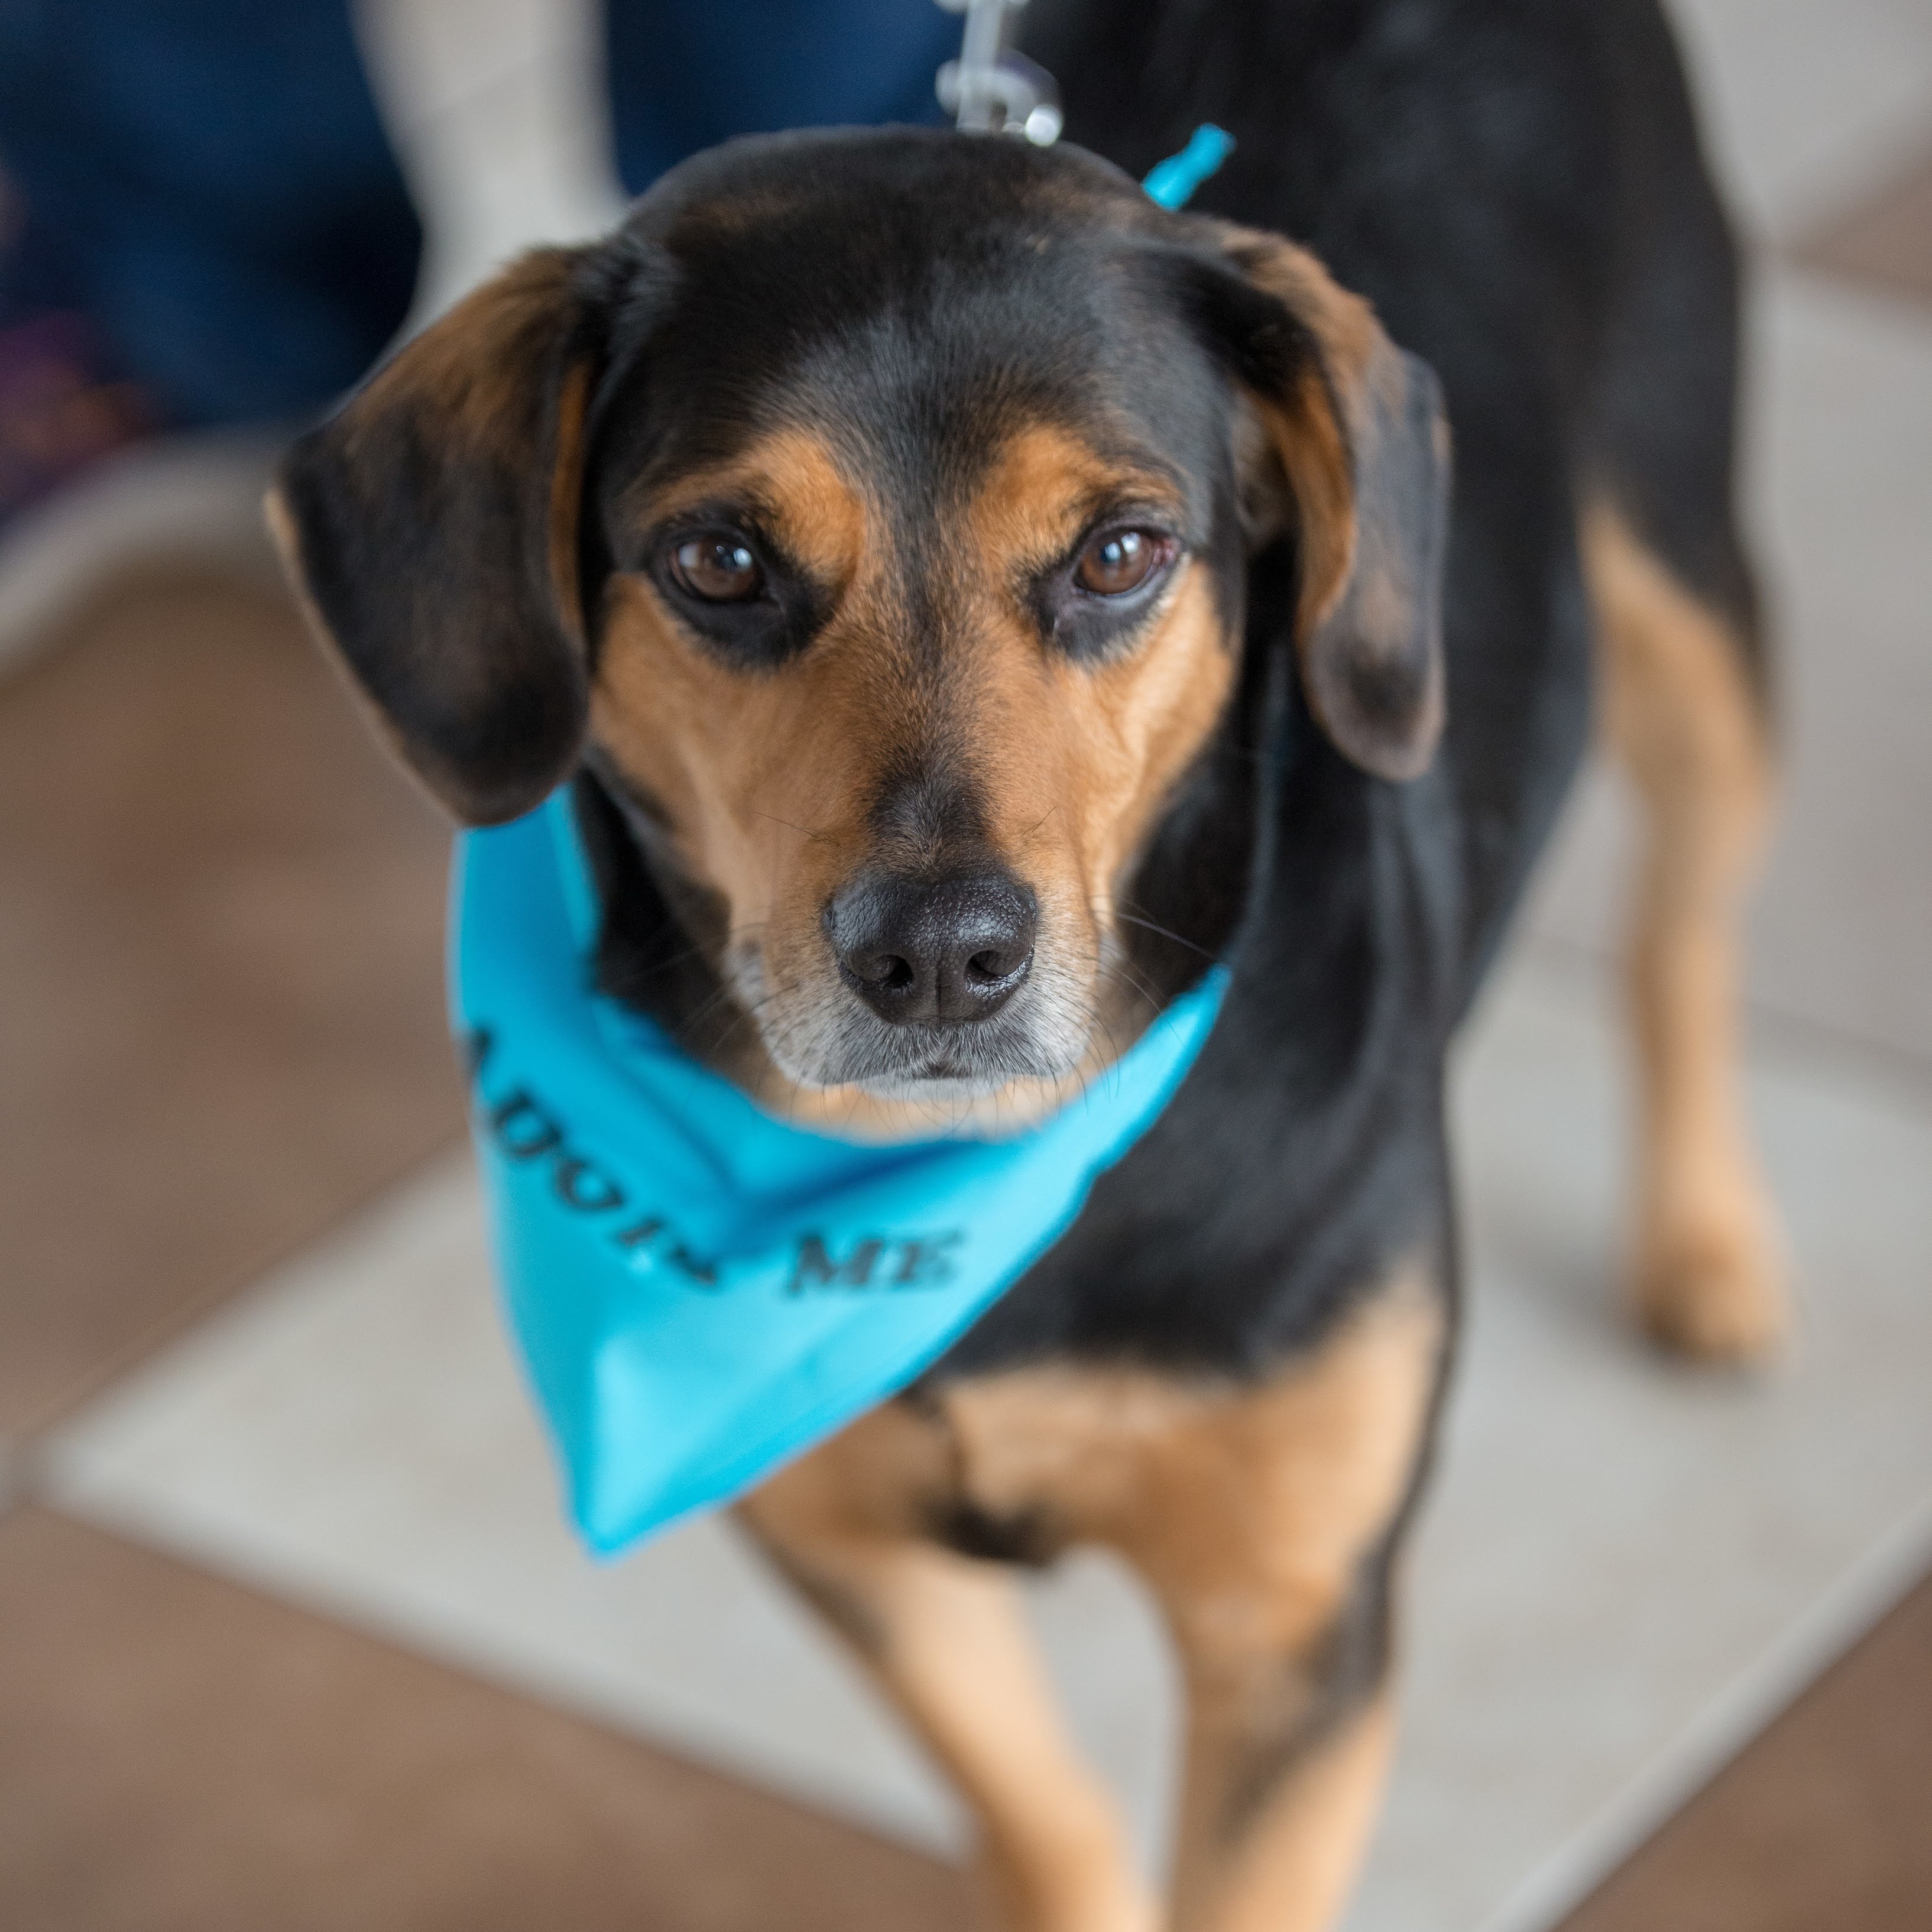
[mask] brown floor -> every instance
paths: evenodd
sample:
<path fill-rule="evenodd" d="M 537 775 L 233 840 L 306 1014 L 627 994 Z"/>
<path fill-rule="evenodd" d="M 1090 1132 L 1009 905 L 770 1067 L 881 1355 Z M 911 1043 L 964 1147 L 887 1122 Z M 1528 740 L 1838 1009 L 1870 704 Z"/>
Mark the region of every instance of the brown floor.
<path fill-rule="evenodd" d="M 1932 1925 L 1932 1580 L 1927 1580 L 1794 1704 L 1564 1924 L 1560 1932 L 1636 1932 L 1651 1927 L 1675 1932 L 1924 1932 Z"/>
<path fill-rule="evenodd" d="M 0 1440 L 28 1431 L 188 1316 L 235 1290 L 460 1132 L 460 1101 L 442 1024 L 440 955 L 445 830 L 374 744 L 285 601 L 235 584 L 147 580 L 106 596 L 30 668 L 0 687 L 0 1224 L 8 1233 L 0 1331 Z"/>
<path fill-rule="evenodd" d="M 55 1516 L 28 1509 L 0 1522 L 0 1923 L 33 1932 L 521 1932 L 548 1926 L 596 1932 L 966 1932 L 970 1900 L 958 1873 L 792 1806 Z"/>

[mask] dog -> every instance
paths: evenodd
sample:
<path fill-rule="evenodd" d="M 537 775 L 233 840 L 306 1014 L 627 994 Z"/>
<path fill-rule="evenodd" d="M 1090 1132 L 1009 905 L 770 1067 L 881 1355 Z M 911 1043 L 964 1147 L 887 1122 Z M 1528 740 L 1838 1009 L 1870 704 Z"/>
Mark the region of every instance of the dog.
<path fill-rule="evenodd" d="M 1218 1023 L 1180 1090 L 1054 1244 L 927 1375 L 746 1497 L 740 1520 L 867 1666 L 973 1807 L 999 1922 L 1016 1932 L 1316 1932 L 1345 1900 L 1388 1759 L 1398 1574 L 1454 1347 L 1458 1294 L 1443 1064 L 1600 716 L 1646 820 L 1629 976 L 1642 1104 L 1631 1302 L 1652 1336 L 1693 1358 L 1744 1362 L 1774 1348 L 1785 1318 L 1770 1211 L 1742 1122 L 1734 1052 L 1738 910 L 1767 814 L 1772 763 L 1761 627 L 1732 506 L 1738 272 L 1670 33 L 1653 0 L 1041 1 L 1026 46 L 1062 80 L 1067 145 L 903 128 L 748 138 L 675 169 L 605 241 L 527 256 L 406 346 L 288 458 L 271 513 L 304 598 L 400 755 L 460 821 L 502 822 L 568 784 L 604 907 L 598 980 L 777 1113 L 851 1136 L 1036 1118 L 1079 1093 L 1214 961 L 1232 975 Z M 1010 1576 L 1076 1543 L 1111 1546 L 1147 1580 L 1173 1634 L 1188 1694 L 1186 1762 L 1170 1902 L 1158 1910 L 1133 1874 L 1118 1820 L 1048 1708 Z M 1135 179 L 1209 118 L 1238 143 L 1192 213 L 1157 208 Z"/>

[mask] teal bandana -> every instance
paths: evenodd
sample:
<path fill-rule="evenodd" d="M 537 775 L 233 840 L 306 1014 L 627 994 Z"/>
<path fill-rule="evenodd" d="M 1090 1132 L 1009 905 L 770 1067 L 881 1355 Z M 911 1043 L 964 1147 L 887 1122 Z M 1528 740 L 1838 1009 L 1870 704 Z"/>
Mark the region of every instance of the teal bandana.
<path fill-rule="evenodd" d="M 453 1019 L 473 1071 L 473 1122 L 503 1300 L 562 1469 L 572 1516 L 592 1551 L 608 1556 L 688 1513 L 729 1498 L 909 1383 L 993 1303 L 1071 1224 L 1096 1177 L 1135 1144 L 1180 1085 L 1214 1022 L 1226 978 L 1218 968 L 1176 1003 L 1087 1094 L 1034 1128 L 1006 1139 L 959 1136 L 890 1147 L 853 1143 L 785 1124 L 690 1057 L 658 1026 L 593 990 L 590 967 L 600 914 L 567 791 L 517 822 L 462 837 L 455 875 L 452 966 Z"/>

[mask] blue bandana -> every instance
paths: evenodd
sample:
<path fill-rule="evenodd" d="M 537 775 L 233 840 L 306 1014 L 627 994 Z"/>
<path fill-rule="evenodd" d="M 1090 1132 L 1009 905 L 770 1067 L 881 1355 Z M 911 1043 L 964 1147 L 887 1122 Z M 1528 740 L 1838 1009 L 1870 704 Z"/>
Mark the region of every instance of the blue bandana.
<path fill-rule="evenodd" d="M 594 991 L 590 969 L 600 914 L 566 791 L 507 826 L 465 834 L 458 848 L 452 956 L 453 1019 L 473 1069 L 473 1121 L 503 1300 L 562 1468 L 571 1514 L 590 1548 L 608 1556 L 688 1513 L 729 1498 L 909 1383 L 956 1338 L 1070 1225 L 1097 1175 L 1135 1144 L 1178 1088 L 1214 1022 L 1226 978 L 1218 968 L 1176 1003 L 1086 1094 L 1032 1129 L 1006 1139 L 960 1136 L 890 1147 L 856 1144 L 784 1124 L 686 1053 L 660 1027 Z"/>

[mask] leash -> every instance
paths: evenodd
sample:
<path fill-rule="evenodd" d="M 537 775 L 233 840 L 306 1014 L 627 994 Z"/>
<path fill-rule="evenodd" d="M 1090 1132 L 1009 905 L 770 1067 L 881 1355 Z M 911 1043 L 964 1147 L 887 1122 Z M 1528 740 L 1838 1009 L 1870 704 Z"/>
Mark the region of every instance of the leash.
<path fill-rule="evenodd" d="M 1012 21 L 1028 0 L 936 0 L 944 10 L 965 16 L 961 56 L 942 66 L 937 77 L 937 97 L 962 131 L 1012 134 L 1041 147 L 1054 144 L 1064 129 L 1064 116 L 1058 84 L 1046 69 L 1006 46 Z M 1232 134 L 1212 123 L 1200 125 L 1181 151 L 1155 165 L 1142 184 L 1151 200 L 1169 210 L 1184 207 L 1205 181 L 1218 171 L 1236 146 Z"/>
<path fill-rule="evenodd" d="M 936 0 L 942 10 L 966 16 L 961 56 L 939 69 L 936 87 L 940 104 L 954 116 L 960 130 L 1013 134 L 1042 147 L 1055 142 L 1064 124 L 1058 84 L 1044 68 L 1006 46 L 1011 16 L 1022 9 L 1027 0 Z"/>

